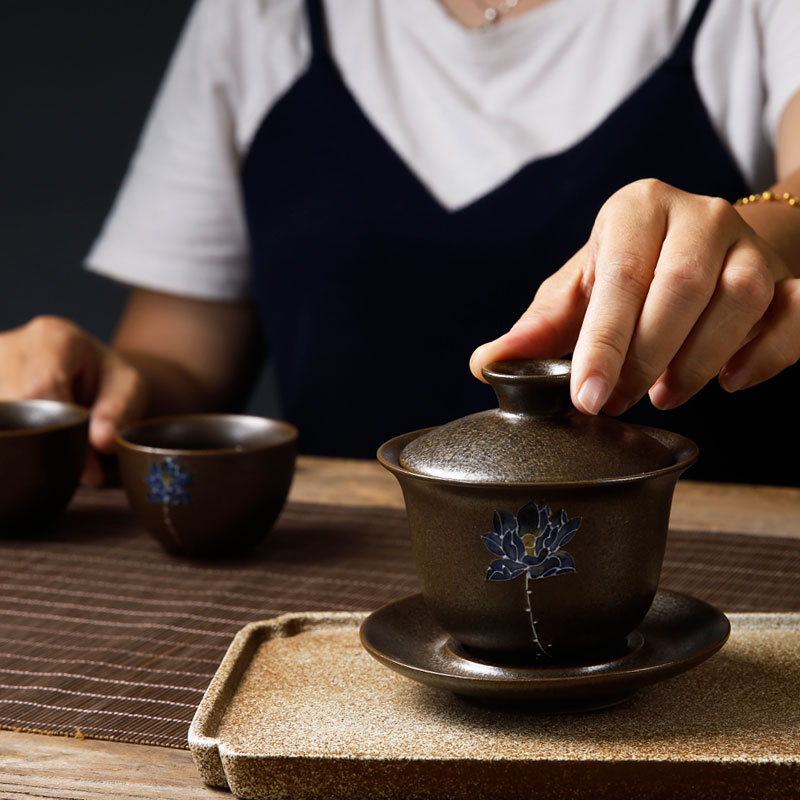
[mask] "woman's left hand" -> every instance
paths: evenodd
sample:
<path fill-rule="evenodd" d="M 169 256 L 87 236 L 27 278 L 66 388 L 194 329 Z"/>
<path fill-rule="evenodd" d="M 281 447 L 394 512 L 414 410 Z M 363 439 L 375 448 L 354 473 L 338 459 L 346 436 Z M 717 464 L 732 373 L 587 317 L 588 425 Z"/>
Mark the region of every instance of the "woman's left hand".
<path fill-rule="evenodd" d="M 477 378 L 483 365 L 498 359 L 558 357 L 573 351 L 571 392 L 575 407 L 584 412 L 620 414 L 648 393 L 654 406 L 665 410 L 681 405 L 717 375 L 723 388 L 733 392 L 770 378 L 800 358 L 800 280 L 794 279 L 782 257 L 745 222 L 736 209 L 723 199 L 690 194 L 650 178 L 630 184 L 616 192 L 601 209 L 588 242 L 564 266 L 542 283 L 530 307 L 505 335 L 475 350 L 470 367 Z"/>

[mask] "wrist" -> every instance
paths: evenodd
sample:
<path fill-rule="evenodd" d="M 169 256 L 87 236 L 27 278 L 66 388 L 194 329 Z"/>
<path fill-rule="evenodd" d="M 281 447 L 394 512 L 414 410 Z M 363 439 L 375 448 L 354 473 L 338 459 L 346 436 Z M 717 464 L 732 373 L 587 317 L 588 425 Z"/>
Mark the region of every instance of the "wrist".
<path fill-rule="evenodd" d="M 800 197 L 787 192 L 780 192 L 767 190 L 760 193 L 748 195 L 737 200 L 734 204 L 736 206 L 744 206 L 759 202 L 785 204 L 791 207 L 796 207 L 800 210 Z"/>
<path fill-rule="evenodd" d="M 770 190 L 742 198 L 733 205 L 735 209 L 747 224 L 780 258 L 789 274 L 795 277 L 800 277 L 800 196 L 785 187 L 779 185 Z"/>

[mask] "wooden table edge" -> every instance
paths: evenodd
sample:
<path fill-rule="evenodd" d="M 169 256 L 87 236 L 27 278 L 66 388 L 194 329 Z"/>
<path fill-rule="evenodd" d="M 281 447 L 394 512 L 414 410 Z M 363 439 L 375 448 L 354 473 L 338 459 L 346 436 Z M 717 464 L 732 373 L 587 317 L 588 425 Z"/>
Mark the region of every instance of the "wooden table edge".
<path fill-rule="evenodd" d="M 673 530 L 753 534 L 765 536 L 800 538 L 800 488 L 698 482 L 684 479 L 678 482 L 674 498 L 670 526 Z M 290 499 L 297 502 L 320 503 L 349 506 L 404 508 L 402 493 L 394 477 L 380 466 L 377 461 L 309 456 L 300 456 Z"/>

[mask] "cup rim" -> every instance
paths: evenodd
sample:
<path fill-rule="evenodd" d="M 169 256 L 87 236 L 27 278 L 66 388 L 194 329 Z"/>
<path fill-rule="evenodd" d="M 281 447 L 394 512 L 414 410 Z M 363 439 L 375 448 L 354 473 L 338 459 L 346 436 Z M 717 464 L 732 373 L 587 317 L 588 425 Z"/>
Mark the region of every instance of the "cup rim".
<path fill-rule="evenodd" d="M 395 475 L 432 483 L 457 487 L 471 487 L 475 489 L 511 489 L 529 486 L 546 489 L 583 488 L 623 485 L 683 472 L 695 462 L 699 455 L 699 449 L 696 443 L 680 434 L 649 426 L 637 425 L 635 427 L 659 440 L 662 436 L 671 440 L 671 445 L 667 445 L 672 452 L 675 459 L 674 463 L 658 469 L 626 475 L 579 480 L 509 481 L 472 481 L 441 477 L 413 471 L 402 466 L 399 461 L 399 455 L 404 445 L 436 427 L 421 429 L 402 434 L 386 441 L 378 449 L 376 456 L 380 464 Z"/>
<path fill-rule="evenodd" d="M 172 455 L 203 457 L 226 455 L 239 455 L 278 448 L 295 443 L 299 435 L 297 427 L 286 421 L 260 415 L 210 412 L 203 413 L 177 414 L 146 418 L 131 424 L 116 433 L 115 440 L 118 450 L 126 450 L 132 452 L 167 456 Z M 167 423 L 202 421 L 222 421 L 226 419 L 238 420 L 250 419 L 268 423 L 284 431 L 285 437 L 276 442 L 228 447 L 197 449 L 193 448 L 162 447 L 136 444 L 124 438 L 135 431 Z"/>
<path fill-rule="evenodd" d="M 0 439 L 7 439 L 20 438 L 25 436 L 36 435 L 79 427 L 88 422 L 91 413 L 88 408 L 74 403 L 63 401 L 38 398 L 0 401 L 0 407 L 21 406 L 27 407 L 38 406 L 56 407 L 65 410 L 70 410 L 76 414 L 73 419 L 20 428 L 0 429 Z"/>

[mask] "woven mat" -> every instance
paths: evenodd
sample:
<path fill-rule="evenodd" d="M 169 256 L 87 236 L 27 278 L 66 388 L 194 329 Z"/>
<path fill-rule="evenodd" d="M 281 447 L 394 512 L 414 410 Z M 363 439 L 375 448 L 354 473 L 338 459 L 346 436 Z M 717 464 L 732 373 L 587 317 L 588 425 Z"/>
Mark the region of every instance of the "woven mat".
<path fill-rule="evenodd" d="M 135 522 L 120 491 L 80 492 L 57 530 L 40 540 L 0 540 L 0 728 L 186 748 L 186 736 L 194 711 L 236 631 L 249 622 L 300 611 L 367 610 L 417 589 L 404 513 L 394 510 L 289 504 L 275 529 L 259 549 L 242 560 L 199 564 L 166 555 Z M 670 535 L 661 585 L 707 600 L 725 611 L 800 611 L 800 539 L 789 539 L 743 535 L 676 532 Z"/>

